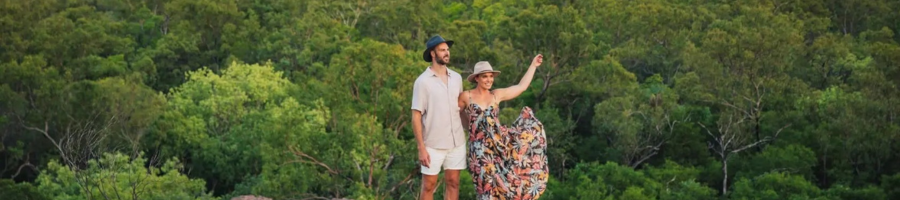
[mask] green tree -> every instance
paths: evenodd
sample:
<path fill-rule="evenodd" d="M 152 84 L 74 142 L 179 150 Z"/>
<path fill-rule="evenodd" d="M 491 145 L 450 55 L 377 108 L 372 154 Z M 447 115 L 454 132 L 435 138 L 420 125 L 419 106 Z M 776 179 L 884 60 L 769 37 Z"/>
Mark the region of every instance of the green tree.
<path fill-rule="evenodd" d="M 524 65 L 528 63 L 529 58 L 539 53 L 544 55 L 547 61 L 544 67 L 539 68 L 537 75 L 542 83 L 540 89 L 534 96 L 538 103 L 542 102 L 550 86 L 569 80 L 569 75 L 581 65 L 594 49 L 596 45 L 588 42 L 592 33 L 585 27 L 585 23 L 581 18 L 581 13 L 572 6 L 543 5 L 525 9 L 500 23 L 497 27 L 505 30 L 501 38 L 512 42 L 512 46 L 516 49 L 516 65 Z"/>
<path fill-rule="evenodd" d="M 24 168 L 25 171 L 20 171 L 23 167 L 39 165 L 48 161 L 41 156 L 58 151 L 44 135 L 28 131 L 25 126 L 45 125 L 49 126 L 50 119 L 64 111 L 63 106 L 58 104 L 64 93 L 65 80 L 57 68 L 48 66 L 45 60 L 38 56 L 28 56 L 20 62 L 0 63 L 0 92 L 4 93 L 0 97 L 2 109 L 0 109 L 4 119 L 3 130 L 0 134 L 5 148 L 0 148 L 5 157 L 2 173 L 6 176 L 17 179 L 19 175 L 28 174 L 35 174 L 34 168 Z"/>
<path fill-rule="evenodd" d="M 663 164 L 657 167 L 652 166 L 648 167 L 644 170 L 649 178 L 651 178 L 663 185 L 659 195 L 659 199 L 716 199 L 716 194 L 715 190 L 696 182 L 701 173 L 701 169 L 693 167 L 680 165 L 667 159 Z"/>
<path fill-rule="evenodd" d="M 660 183 L 645 176 L 644 172 L 636 171 L 629 167 L 620 165 L 610 162 L 601 165 L 601 164 L 594 162 L 589 163 L 580 163 L 567 174 L 569 180 L 574 180 L 567 183 L 574 186 L 565 186 L 562 188 L 567 188 L 571 199 L 591 198 L 603 198 L 599 196 L 626 198 L 632 197 L 639 198 L 657 198 L 657 193 L 662 187 Z M 604 188 L 596 192 L 598 188 Z M 588 191 L 582 191 L 583 188 Z"/>
<path fill-rule="evenodd" d="M 334 56 L 329 66 L 313 66 L 321 77 L 309 79 L 301 86 L 302 93 L 297 97 L 304 100 L 325 99 L 315 110 L 328 110 L 315 114 L 316 118 L 307 117 L 310 129 L 304 128 L 293 130 L 292 126 L 270 125 L 263 127 L 285 127 L 271 132 L 287 132 L 298 137 L 275 144 L 267 155 L 276 155 L 264 159 L 265 165 L 259 181 L 252 187 L 252 191 L 277 198 L 306 198 L 310 197 L 387 199 L 409 197 L 408 188 L 418 184 L 414 181 L 418 166 L 408 162 L 411 158 L 414 146 L 405 145 L 412 135 L 406 129 L 410 90 L 413 81 L 424 67 L 418 67 L 411 61 L 420 54 L 405 52 L 401 46 L 367 39 L 350 45 Z M 282 189 L 290 185 L 300 186 L 300 191 Z M 295 124 L 305 120 L 295 119 L 286 124 Z"/>
<path fill-rule="evenodd" d="M 111 17 L 95 11 L 93 6 L 75 4 L 36 23 L 34 29 L 34 39 L 33 43 L 35 50 L 44 56 L 48 65 L 58 67 L 68 73 L 73 80 L 90 79 L 96 79 L 123 74 L 127 71 L 127 65 L 123 57 L 133 50 L 134 41 L 118 30 L 124 29 L 126 24 Z"/>
<path fill-rule="evenodd" d="M 551 91 L 552 103 L 568 108 L 567 113 L 576 121 L 575 136 L 586 138 L 577 142 L 578 148 L 574 149 L 577 159 L 590 160 L 599 160 L 604 157 L 599 149 L 607 149 L 611 142 L 598 133 L 599 129 L 593 124 L 602 120 L 595 119 L 596 107 L 603 100 L 626 95 L 633 91 L 638 91 L 639 85 L 634 74 L 624 69 L 620 63 L 611 56 L 607 56 L 602 60 L 591 61 L 588 65 L 579 68 L 572 75 L 572 81 L 564 83 L 560 90 Z M 613 160 L 620 158 L 607 158 Z"/>
<path fill-rule="evenodd" d="M 858 189 L 854 189 L 841 185 L 835 185 L 828 189 L 829 190 L 824 191 L 825 195 L 833 199 L 869 199 L 873 200 L 878 199 L 889 199 L 882 188 L 877 187 L 872 185 L 862 188 Z"/>
<path fill-rule="evenodd" d="M 874 100 L 867 98 L 860 92 L 851 92 L 832 86 L 824 91 L 815 92 L 815 96 L 802 100 L 799 104 L 809 106 L 803 108 L 810 120 L 816 122 L 811 131 L 819 134 L 808 136 L 813 142 L 810 146 L 814 147 L 821 167 L 825 176 L 820 178 L 823 185 L 829 185 L 833 183 L 839 183 L 851 186 L 860 186 L 884 173 L 880 168 L 888 161 L 891 154 L 887 151 L 892 145 L 886 138 L 894 137 L 896 128 L 889 125 L 885 126 L 873 126 L 872 123 L 885 124 L 877 116 L 884 114 L 883 100 Z M 864 168 L 869 170 L 845 170 L 853 168 Z"/>
<path fill-rule="evenodd" d="M 425 50 L 424 42 L 444 27 L 449 25 L 452 20 L 442 17 L 443 9 L 449 6 L 440 1 L 418 1 L 408 0 L 386 1 L 363 1 L 347 0 L 335 2 L 343 12 L 332 12 L 334 16 L 343 16 L 346 25 L 355 23 L 354 29 L 360 32 L 360 36 L 368 37 L 382 42 L 401 45 L 406 49 Z"/>
<path fill-rule="evenodd" d="M 0 196 L 11 199 L 34 200 L 50 200 L 50 198 L 40 191 L 35 186 L 30 183 L 16 183 L 9 179 L 0 179 Z"/>
<path fill-rule="evenodd" d="M 746 178 L 742 178 L 735 183 L 734 187 L 734 191 L 729 197 L 732 199 L 811 199 L 820 197 L 823 193 L 820 189 L 808 181 L 799 176 L 789 175 L 782 173 L 767 173 L 751 179 Z"/>
<path fill-rule="evenodd" d="M 605 137 L 612 147 L 612 149 L 623 164 L 636 168 L 643 163 L 657 154 L 663 146 L 672 136 L 677 124 L 685 122 L 687 118 L 681 119 L 675 118 L 674 112 L 677 108 L 678 96 L 662 82 L 662 76 L 656 75 L 647 79 L 640 89 L 629 92 L 621 96 L 615 96 L 598 104 L 595 108 L 594 126 L 599 128 L 598 132 Z"/>
<path fill-rule="evenodd" d="M 141 58 L 145 57 L 152 61 L 152 65 L 156 68 L 156 73 L 151 84 L 154 89 L 166 91 L 186 81 L 185 73 L 205 67 L 217 72 L 229 64 L 226 60 L 230 54 L 225 50 L 234 48 L 223 47 L 224 41 L 223 35 L 229 35 L 233 34 L 234 27 L 244 26 L 242 19 L 246 15 L 238 9 L 237 2 L 232 0 L 211 0 L 193 1 L 174 0 L 166 2 L 162 5 L 155 5 L 155 9 L 160 9 L 159 15 L 164 17 L 158 26 L 162 37 L 150 48 L 143 49 Z M 251 19 L 246 22 L 253 22 Z"/>
<path fill-rule="evenodd" d="M 82 170 L 75 170 L 53 161 L 49 162 L 46 168 L 37 180 L 39 190 L 55 199 L 214 199 L 211 195 L 205 191 L 203 179 L 191 179 L 179 172 L 181 166 L 177 160 L 171 160 L 161 167 L 155 167 L 145 168 L 146 159 L 139 157 L 131 160 L 128 155 L 118 154 L 105 154 L 100 158 L 89 162 L 88 167 Z"/>
<path fill-rule="evenodd" d="M 174 89 L 168 96 L 168 102 L 164 111 L 155 125 L 155 130 L 144 146 L 149 150 L 157 149 L 160 156 L 177 158 L 192 161 L 186 164 L 190 176 L 205 178 L 215 194 L 224 194 L 247 176 L 258 174 L 262 169 L 260 146 L 256 141 L 272 133 L 261 131 L 262 123 L 269 119 L 268 109 L 276 108 L 287 101 L 294 101 L 288 95 L 288 91 L 295 86 L 269 65 L 232 64 L 219 75 L 206 68 L 187 74 L 188 82 Z"/>
<path fill-rule="evenodd" d="M 900 185 L 900 174 L 893 174 L 895 175 L 887 176 L 883 176 L 882 179 L 880 186 L 885 192 L 886 193 L 888 198 L 891 199 L 898 197 L 900 197 L 900 189 L 898 189 Z"/>
<path fill-rule="evenodd" d="M 593 42 L 608 45 L 609 54 L 615 57 L 629 70 L 636 74 L 640 81 L 656 74 L 661 75 L 666 83 L 670 83 L 678 71 L 683 68 L 682 63 L 682 53 L 687 43 L 698 36 L 711 21 L 705 6 L 669 1 L 652 0 L 638 1 L 579 1 L 574 3 L 584 8 L 584 12 L 592 14 L 584 17 L 588 27 L 594 33 Z"/>
<path fill-rule="evenodd" d="M 799 145 L 789 145 L 784 147 L 774 146 L 770 146 L 758 154 L 747 156 L 750 158 L 738 158 L 734 163 L 735 167 L 741 172 L 735 173 L 735 177 L 745 177 L 749 178 L 761 174 L 772 172 L 779 172 L 787 174 L 800 176 L 810 180 L 814 180 L 813 168 L 816 164 L 816 157 L 812 149 Z"/>
<path fill-rule="evenodd" d="M 663 200 L 672 199 L 698 199 L 712 200 L 717 199 L 715 190 L 700 184 L 694 181 L 683 181 L 675 185 L 667 186 L 667 188 L 661 192 L 659 199 Z"/>
<path fill-rule="evenodd" d="M 762 145 L 778 135 L 788 123 L 772 125 L 764 124 L 763 113 L 776 108 L 772 96 L 780 95 L 788 88 L 787 83 L 796 83 L 784 73 L 792 66 L 794 50 L 800 48 L 802 35 L 797 27 L 800 22 L 787 15 L 770 13 L 771 8 L 765 5 L 741 6 L 729 8 L 741 14 L 731 19 L 721 19 L 714 21 L 703 36 L 699 47 L 689 44 L 685 50 L 685 63 L 690 66 L 688 74 L 678 78 L 684 80 L 676 82 L 700 83 L 700 94 L 685 96 L 686 100 L 714 108 L 713 112 L 718 114 L 714 127 L 709 127 L 701 123 L 708 135 L 713 138 L 710 147 L 720 162 L 723 171 L 722 194 L 727 195 L 728 165 L 729 156 L 755 146 L 757 151 L 761 150 Z M 704 81 L 687 81 L 695 76 L 690 73 L 694 73 Z M 693 88 L 698 86 L 680 85 L 680 87 Z M 770 130 L 769 126 L 782 128 L 775 128 Z"/>

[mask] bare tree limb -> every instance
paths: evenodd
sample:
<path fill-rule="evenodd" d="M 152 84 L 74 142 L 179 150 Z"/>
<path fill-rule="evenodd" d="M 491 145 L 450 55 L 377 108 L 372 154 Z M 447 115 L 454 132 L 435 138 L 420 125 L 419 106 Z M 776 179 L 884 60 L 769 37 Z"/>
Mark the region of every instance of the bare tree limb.
<path fill-rule="evenodd" d="M 331 167 L 324 163 L 319 161 L 313 157 L 301 151 L 297 150 L 292 147 L 291 152 L 296 156 L 300 156 L 301 158 L 297 160 L 289 161 L 283 164 L 295 163 L 299 162 L 300 163 L 305 163 L 314 164 L 322 167 L 326 169 L 326 171 L 332 174 L 339 174 L 339 171 L 333 170 Z"/>
<path fill-rule="evenodd" d="M 33 171 L 38 172 L 39 172 L 39 169 L 28 161 L 25 161 L 27 162 L 19 166 L 15 174 L 12 175 L 11 178 L 14 179 L 19 175 L 21 171 L 24 167 L 28 167 L 32 169 Z"/>
<path fill-rule="evenodd" d="M 40 129 L 32 127 L 27 126 L 23 124 L 22 126 L 28 130 L 32 130 L 41 133 L 47 138 L 51 141 L 51 142 L 57 149 L 60 153 L 61 158 L 67 163 L 71 163 L 69 158 L 65 154 L 65 152 L 58 142 L 51 137 L 48 132 L 49 128 L 49 123 L 45 121 L 44 126 L 45 124 L 44 129 Z"/>

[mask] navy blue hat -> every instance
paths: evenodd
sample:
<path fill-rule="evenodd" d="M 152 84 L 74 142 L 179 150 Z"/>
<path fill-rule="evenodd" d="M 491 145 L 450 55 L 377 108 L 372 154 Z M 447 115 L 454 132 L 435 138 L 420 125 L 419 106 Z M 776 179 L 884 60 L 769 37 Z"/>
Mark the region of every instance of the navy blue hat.
<path fill-rule="evenodd" d="M 423 57 L 424 61 L 428 62 L 432 62 L 433 59 L 429 52 L 430 51 L 438 45 L 442 43 L 446 43 L 451 48 L 454 43 L 454 41 L 448 40 L 446 40 L 439 35 L 436 35 L 432 37 L 426 42 L 426 49 L 423 54 Z"/>

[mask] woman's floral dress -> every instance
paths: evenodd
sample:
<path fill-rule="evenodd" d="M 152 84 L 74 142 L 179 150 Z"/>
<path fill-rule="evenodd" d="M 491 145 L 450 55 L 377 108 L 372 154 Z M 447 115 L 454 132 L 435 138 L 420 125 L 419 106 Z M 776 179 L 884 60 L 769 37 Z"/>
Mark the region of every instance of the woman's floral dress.
<path fill-rule="evenodd" d="M 547 163 L 546 150 L 547 144 L 543 125 L 534 117 L 533 112 L 529 107 L 524 107 L 516 121 L 509 127 L 500 125 L 498 116 L 499 110 L 496 106 L 496 100 L 485 109 L 470 100 L 467 109 L 469 116 L 469 148 L 468 159 L 469 167 L 476 189 L 476 199 L 519 199 L 523 200 L 536 199 L 545 191 L 547 181 L 549 177 Z"/>

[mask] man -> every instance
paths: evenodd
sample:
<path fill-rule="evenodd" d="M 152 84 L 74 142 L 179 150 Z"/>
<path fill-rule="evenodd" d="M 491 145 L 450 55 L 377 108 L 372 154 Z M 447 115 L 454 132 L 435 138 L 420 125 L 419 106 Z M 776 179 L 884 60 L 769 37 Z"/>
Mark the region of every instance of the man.
<path fill-rule="evenodd" d="M 466 150 L 465 137 L 459 114 L 460 110 L 457 103 L 458 96 L 463 91 L 461 75 L 447 68 L 449 62 L 450 48 L 454 43 L 437 35 L 426 41 L 426 49 L 423 53 L 424 60 L 432 63 L 415 81 L 413 90 L 412 107 L 412 123 L 417 145 L 419 160 L 423 176 L 420 199 L 432 200 L 437 184 L 437 178 L 443 166 L 445 173 L 445 199 L 458 199 L 459 177 L 460 171 L 466 168 Z"/>

